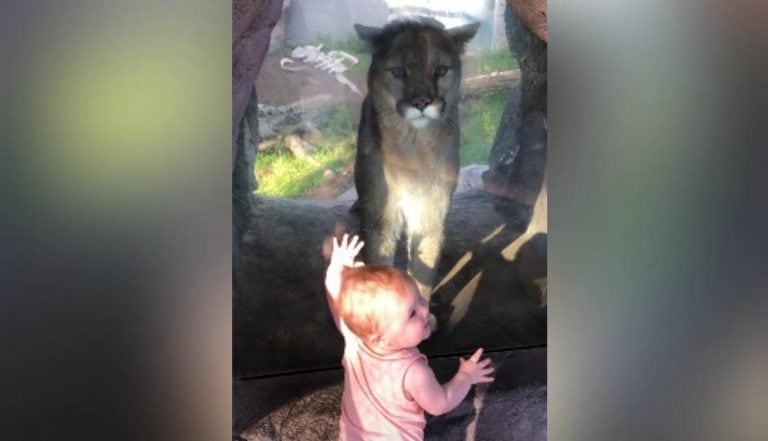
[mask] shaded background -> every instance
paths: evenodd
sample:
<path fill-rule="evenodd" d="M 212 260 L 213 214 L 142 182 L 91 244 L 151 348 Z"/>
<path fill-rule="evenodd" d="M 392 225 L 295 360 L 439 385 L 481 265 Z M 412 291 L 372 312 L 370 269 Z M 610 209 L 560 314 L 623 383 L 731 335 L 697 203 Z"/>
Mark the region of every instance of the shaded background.
<path fill-rule="evenodd" d="M 226 439 L 231 433 L 230 151 L 231 8 L 206 2 L 89 2 L 4 4 L 0 24 L 4 34 L 0 164 L 3 168 L 0 262 L 2 347 L 2 439 Z M 766 33 L 764 1 L 691 2 L 551 3 L 549 10 L 549 167 L 549 437 L 554 440 L 673 439 L 765 439 L 768 353 L 766 346 L 766 186 Z"/>

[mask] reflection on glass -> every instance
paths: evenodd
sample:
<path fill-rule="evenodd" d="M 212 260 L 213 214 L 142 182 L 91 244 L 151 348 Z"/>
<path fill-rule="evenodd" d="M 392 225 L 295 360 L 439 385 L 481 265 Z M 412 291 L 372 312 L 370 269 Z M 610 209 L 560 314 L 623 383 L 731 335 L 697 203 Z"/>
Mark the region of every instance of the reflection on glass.
<path fill-rule="evenodd" d="M 256 204 L 241 241 L 241 270 L 234 283 L 234 370 L 237 377 L 338 365 L 342 344 L 325 303 L 322 281 L 330 253 L 331 239 L 347 232 L 359 233 L 359 215 L 349 211 L 357 196 L 354 178 L 359 125 L 364 96 L 369 92 L 367 76 L 372 60 L 370 45 L 358 37 L 353 24 L 382 28 L 391 19 L 419 14 L 429 16 L 451 28 L 478 21 L 481 25 L 463 53 L 458 122 L 460 129 L 458 181 L 446 222 L 445 243 L 437 265 L 429 307 L 440 326 L 419 348 L 428 355 L 454 353 L 477 348 L 506 348 L 545 343 L 546 337 L 546 235 L 529 235 L 519 243 L 534 212 L 535 190 L 532 201 L 521 203 L 487 190 L 483 183 L 501 127 L 509 121 L 510 89 L 520 83 L 520 65 L 507 44 L 503 1 L 474 2 L 468 7 L 458 7 L 448 1 L 343 1 L 340 8 L 328 8 L 321 2 L 287 1 L 255 84 L 258 101 L 258 151 L 253 172 L 257 178 Z M 401 239 L 395 254 L 394 265 L 406 270 L 409 257 L 407 243 Z M 421 203 L 416 207 L 427 212 L 434 207 Z M 546 206 L 538 216 L 546 218 Z M 516 248 L 510 259 L 509 247 Z"/>

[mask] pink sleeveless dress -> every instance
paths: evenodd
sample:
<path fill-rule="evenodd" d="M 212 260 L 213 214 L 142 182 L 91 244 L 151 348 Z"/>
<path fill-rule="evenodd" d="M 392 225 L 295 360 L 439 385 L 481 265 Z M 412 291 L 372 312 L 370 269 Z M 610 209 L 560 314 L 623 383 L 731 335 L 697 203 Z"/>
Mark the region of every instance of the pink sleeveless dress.
<path fill-rule="evenodd" d="M 425 424 L 424 411 L 405 391 L 403 382 L 406 371 L 415 362 L 426 357 L 415 348 L 405 349 L 392 354 L 382 355 L 374 353 L 361 342 L 340 319 L 340 327 L 345 340 L 345 350 L 342 362 L 344 369 L 344 387 L 340 425 L 339 441 L 385 441 L 395 440 L 422 441 Z"/>

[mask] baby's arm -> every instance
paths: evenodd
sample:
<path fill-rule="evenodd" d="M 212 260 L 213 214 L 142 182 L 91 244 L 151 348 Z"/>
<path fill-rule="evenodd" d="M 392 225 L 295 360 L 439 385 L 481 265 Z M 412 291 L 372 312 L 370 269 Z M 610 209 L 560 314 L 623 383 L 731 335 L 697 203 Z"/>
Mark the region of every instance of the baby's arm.
<path fill-rule="evenodd" d="M 333 239 L 333 249 L 326 275 L 325 283 L 326 289 L 326 296 L 335 324 L 339 329 L 339 323 L 338 304 L 341 285 L 341 272 L 344 267 L 363 266 L 362 262 L 354 262 L 355 258 L 364 244 L 357 236 L 353 236 L 351 241 L 348 242 L 348 234 L 344 234 L 341 243 L 338 243 L 336 238 Z"/>
<path fill-rule="evenodd" d="M 493 367 L 489 366 L 491 359 L 480 360 L 483 348 L 479 348 L 468 360 L 460 359 L 460 365 L 457 374 L 448 382 L 441 386 L 437 381 L 432 370 L 428 366 L 425 360 L 413 364 L 406 373 L 404 381 L 404 388 L 426 412 L 432 415 L 440 415 L 451 411 L 462 401 L 473 384 L 492 382 Z"/>

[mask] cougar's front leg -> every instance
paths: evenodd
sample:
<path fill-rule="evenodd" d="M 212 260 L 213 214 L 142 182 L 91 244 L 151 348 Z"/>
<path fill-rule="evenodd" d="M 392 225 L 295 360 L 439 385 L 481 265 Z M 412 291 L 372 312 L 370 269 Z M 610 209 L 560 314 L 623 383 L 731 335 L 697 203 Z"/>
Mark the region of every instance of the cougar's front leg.
<path fill-rule="evenodd" d="M 384 207 L 375 207 L 379 209 L 377 210 L 370 206 L 368 211 L 364 209 L 362 218 L 363 224 L 363 231 L 365 243 L 363 250 L 365 254 L 365 260 L 366 264 L 393 266 L 397 242 L 402 224 L 401 217 L 395 208 L 388 205 Z"/>
<path fill-rule="evenodd" d="M 415 213 L 408 217 L 408 271 L 415 279 L 421 295 L 426 299 L 430 300 L 436 270 L 441 256 L 444 234 L 444 222 L 447 209 L 443 210 L 439 209 L 421 212 L 422 216 L 417 217 Z"/>
<path fill-rule="evenodd" d="M 411 239 L 411 257 L 409 260 L 409 272 L 415 279 L 421 295 L 428 301 L 431 296 L 435 273 L 439 262 L 442 249 L 443 239 L 443 233 L 442 228 L 437 231 L 431 231 L 422 236 L 416 236 Z"/>

